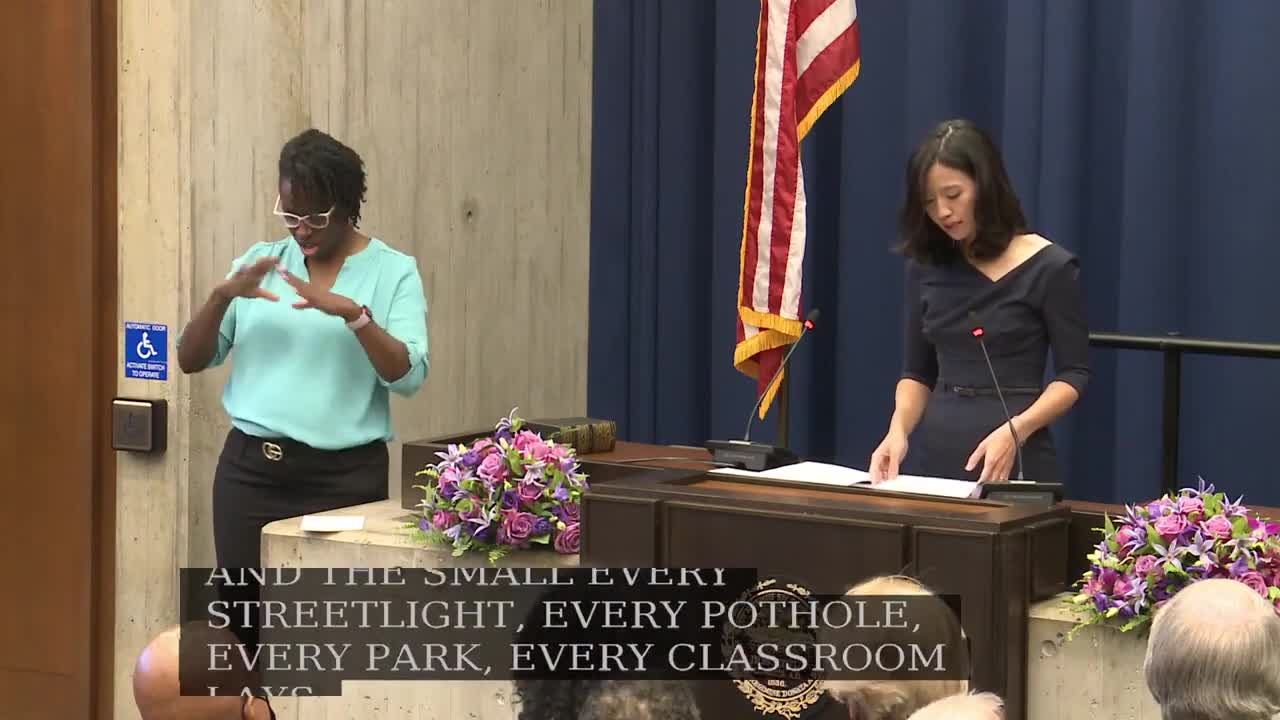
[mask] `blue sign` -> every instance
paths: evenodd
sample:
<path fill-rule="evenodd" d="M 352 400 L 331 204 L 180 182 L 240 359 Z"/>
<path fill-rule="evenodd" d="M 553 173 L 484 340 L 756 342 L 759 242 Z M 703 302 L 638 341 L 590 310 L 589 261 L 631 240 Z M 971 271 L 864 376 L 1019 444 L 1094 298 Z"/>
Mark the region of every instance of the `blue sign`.
<path fill-rule="evenodd" d="M 168 348 L 167 338 L 168 332 L 167 326 L 147 323 L 125 322 L 125 377 L 163 381 L 167 380 L 168 370 L 167 354 Z"/>

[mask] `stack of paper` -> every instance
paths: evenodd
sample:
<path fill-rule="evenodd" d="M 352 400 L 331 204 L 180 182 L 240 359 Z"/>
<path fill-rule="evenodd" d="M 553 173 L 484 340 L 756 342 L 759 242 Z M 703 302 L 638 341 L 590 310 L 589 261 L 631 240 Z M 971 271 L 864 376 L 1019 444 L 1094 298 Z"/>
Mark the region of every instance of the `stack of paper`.
<path fill-rule="evenodd" d="M 976 482 L 942 478 L 907 475 L 900 475 L 890 480 L 872 484 L 868 472 L 853 468 L 820 462 L 801 462 L 761 472 L 754 472 L 735 469 L 718 469 L 711 472 L 715 474 L 766 478 L 841 487 L 863 486 L 874 489 L 943 497 L 968 498 L 976 496 L 978 486 Z"/>

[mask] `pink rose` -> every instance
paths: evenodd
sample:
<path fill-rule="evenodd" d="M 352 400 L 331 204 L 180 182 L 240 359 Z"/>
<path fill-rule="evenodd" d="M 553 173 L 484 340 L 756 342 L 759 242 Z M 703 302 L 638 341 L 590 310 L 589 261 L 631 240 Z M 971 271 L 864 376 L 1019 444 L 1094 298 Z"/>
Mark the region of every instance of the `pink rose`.
<path fill-rule="evenodd" d="M 1159 562 L 1155 556 L 1146 555 L 1137 558 L 1135 562 L 1134 573 L 1140 576 L 1146 576 L 1151 575 L 1153 571 L 1158 570 Z"/>
<path fill-rule="evenodd" d="M 485 438 L 480 440 L 479 440 L 472 446 L 471 451 L 480 454 L 482 454 L 491 449 L 497 449 L 492 439 Z"/>
<path fill-rule="evenodd" d="M 1202 527 L 1206 534 L 1214 538 L 1221 540 L 1226 540 L 1231 538 L 1233 531 L 1232 523 L 1224 515 L 1217 515 L 1203 523 Z"/>
<path fill-rule="evenodd" d="M 530 505 L 537 501 L 542 495 L 545 487 L 537 483 L 521 483 L 517 491 L 520 499 L 525 506 Z"/>
<path fill-rule="evenodd" d="M 1171 539 L 1179 536 L 1187 529 L 1188 524 L 1184 516 L 1174 512 L 1173 514 L 1162 516 L 1155 522 L 1154 527 L 1159 534 L 1166 539 Z"/>
<path fill-rule="evenodd" d="M 505 465 L 503 457 L 500 453 L 492 453 L 487 455 L 481 463 L 476 473 L 483 479 L 490 482 L 499 482 L 506 479 L 509 473 Z"/>
<path fill-rule="evenodd" d="M 1179 503 L 1179 509 L 1185 514 L 1189 515 L 1194 512 L 1204 513 L 1204 508 L 1203 501 L 1199 498 L 1182 498 Z"/>
<path fill-rule="evenodd" d="M 530 447 L 529 453 L 536 462 L 543 462 L 551 453 L 551 449 L 544 443 L 540 442 Z"/>
<path fill-rule="evenodd" d="M 557 533 L 554 540 L 554 547 L 556 551 L 562 554 L 577 554 L 580 550 L 580 527 L 578 523 L 568 525 Z"/>
<path fill-rule="evenodd" d="M 513 545 L 520 545 L 527 542 L 533 530 L 536 518 L 529 513 L 512 511 L 505 513 L 502 526 L 505 531 L 506 539 Z"/>
<path fill-rule="evenodd" d="M 1130 580 L 1125 576 L 1120 576 L 1116 581 L 1113 587 L 1113 592 L 1115 595 L 1122 596 L 1128 595 L 1132 591 L 1133 586 Z"/>
<path fill-rule="evenodd" d="M 457 514 L 449 511 L 437 510 L 433 513 L 432 520 L 432 526 L 437 530 L 443 531 L 458 523 L 459 520 Z"/>
<path fill-rule="evenodd" d="M 517 434 L 513 441 L 513 446 L 523 454 L 530 452 L 531 448 L 544 443 L 535 433 L 525 430 Z"/>
<path fill-rule="evenodd" d="M 1255 571 L 1251 571 L 1242 575 L 1239 580 L 1255 591 L 1263 598 L 1268 598 L 1268 586 L 1261 574 Z"/>
<path fill-rule="evenodd" d="M 1129 553 L 1131 544 L 1138 535 L 1138 533 L 1128 526 L 1123 526 L 1116 533 L 1115 539 L 1119 548 L 1119 555 L 1123 557 Z"/>

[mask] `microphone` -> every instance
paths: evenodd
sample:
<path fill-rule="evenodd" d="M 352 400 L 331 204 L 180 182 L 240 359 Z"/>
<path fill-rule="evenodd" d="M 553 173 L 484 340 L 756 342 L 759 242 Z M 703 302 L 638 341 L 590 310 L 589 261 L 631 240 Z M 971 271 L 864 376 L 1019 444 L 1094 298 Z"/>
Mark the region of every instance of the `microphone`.
<path fill-rule="evenodd" d="M 977 340 L 987 364 L 992 381 L 999 399 L 1009 428 L 1015 440 L 1016 457 L 1018 468 L 1018 482 L 1024 482 L 1023 473 L 1022 444 L 1013 422 L 996 374 L 984 341 L 985 332 L 975 311 L 970 311 L 969 316 L 973 324 L 971 333 Z"/>
<path fill-rule="evenodd" d="M 797 460 L 796 456 L 788 449 L 750 441 L 750 434 L 758 409 L 774 384 L 779 380 L 792 355 L 809 331 L 813 330 L 820 315 L 819 309 L 814 308 L 806 315 L 800 335 L 787 352 L 757 400 L 750 413 L 742 440 L 711 440 L 704 445 L 712 451 L 714 462 L 755 471 L 760 471 L 793 463 Z"/>

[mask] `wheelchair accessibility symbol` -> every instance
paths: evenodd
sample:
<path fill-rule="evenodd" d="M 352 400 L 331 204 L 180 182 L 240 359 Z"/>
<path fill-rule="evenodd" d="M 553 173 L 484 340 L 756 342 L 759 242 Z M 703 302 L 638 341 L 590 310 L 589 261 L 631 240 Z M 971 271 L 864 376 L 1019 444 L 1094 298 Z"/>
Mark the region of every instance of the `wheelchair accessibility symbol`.
<path fill-rule="evenodd" d="M 125 377 L 149 380 L 167 380 L 168 371 L 167 352 L 168 344 L 167 340 L 168 328 L 164 325 L 149 323 L 125 322 Z"/>
<path fill-rule="evenodd" d="M 137 355 L 140 359 L 145 360 L 149 359 L 155 356 L 156 352 L 150 341 L 148 332 L 142 332 L 142 339 L 138 344 L 136 348 Z"/>

